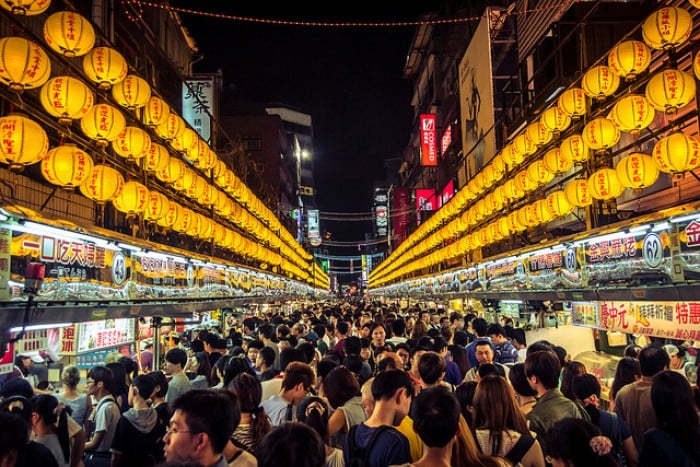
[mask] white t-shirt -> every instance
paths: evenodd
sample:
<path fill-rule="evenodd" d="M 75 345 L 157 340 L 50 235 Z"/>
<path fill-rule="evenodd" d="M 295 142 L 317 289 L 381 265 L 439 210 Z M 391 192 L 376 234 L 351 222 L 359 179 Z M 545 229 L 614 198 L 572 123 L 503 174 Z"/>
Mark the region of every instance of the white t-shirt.
<path fill-rule="evenodd" d="M 97 452 L 108 452 L 111 447 L 112 443 L 121 414 L 118 406 L 112 396 L 106 396 L 98 402 L 95 417 L 95 433 L 100 432 L 105 432 L 100 443 L 95 450 Z"/>

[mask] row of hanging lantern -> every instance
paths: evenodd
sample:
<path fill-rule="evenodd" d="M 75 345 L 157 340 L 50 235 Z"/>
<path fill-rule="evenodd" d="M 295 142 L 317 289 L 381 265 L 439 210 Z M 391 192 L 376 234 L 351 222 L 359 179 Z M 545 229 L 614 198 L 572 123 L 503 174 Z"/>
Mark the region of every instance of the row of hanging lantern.
<path fill-rule="evenodd" d="M 95 104 L 92 89 L 79 79 L 68 76 L 50 78 L 51 70 L 49 57 L 39 45 L 20 37 L 7 37 L 0 39 L 0 81 L 15 92 L 39 88 L 40 101 L 46 112 L 57 118 L 60 124 L 67 125 L 79 119 L 82 132 L 99 146 L 104 148 L 111 144 L 116 155 L 135 161 L 145 160 L 144 167 L 162 181 L 172 183 L 177 190 L 207 206 L 216 206 L 218 212 L 234 211 L 227 206 L 236 204 L 218 189 L 223 189 L 250 210 L 238 209 L 236 223 L 270 244 L 297 265 L 306 268 L 311 257 L 281 225 L 278 219 L 216 155 L 202 139 L 160 98 L 152 94 L 148 82 L 128 72 L 128 66 L 122 55 L 108 47 L 94 47 L 95 35 L 90 22 L 75 12 L 64 11 L 50 15 L 44 24 L 44 38 L 49 47 L 67 57 L 83 57 L 83 71 L 101 90 L 110 90 L 116 104 L 140 115 L 141 122 L 196 168 L 205 171 L 212 170 L 215 180 L 226 183 L 213 186 L 177 157 L 171 157 L 166 148 L 152 141 L 148 133 L 139 127 L 126 125 L 126 118 L 118 109 L 106 103 Z M 48 152 L 48 138 L 41 127 L 25 117 L 13 115 L 3 118 L 2 130 L 6 138 L 0 158 L 14 169 L 39 162 Z M 14 1 L 0 4 L 14 13 L 38 14 L 46 10 L 49 2 L 43 2 L 44 9 L 33 9 L 31 2 Z M 65 178 L 68 188 L 77 186 L 88 172 L 84 166 L 72 174 L 63 173 L 50 179 L 60 185 Z M 113 201 L 119 194 L 112 189 L 105 189 L 97 196 L 88 196 L 81 184 L 81 193 L 99 202 Z M 113 168 L 94 178 L 102 183 L 111 176 L 110 187 L 120 186 Z M 47 165 L 64 170 L 67 165 L 51 163 Z M 116 209 L 125 204 L 116 201 Z M 32 144 L 24 143 L 32 137 Z M 77 162 L 85 162 L 81 156 Z"/>
<path fill-rule="evenodd" d="M 386 281 L 457 256 L 458 250 L 463 253 L 507 237 L 509 232 L 521 231 L 569 214 L 570 210 L 563 203 L 551 204 L 544 200 L 538 200 L 510 214 L 482 228 L 427 256 L 423 256 L 445 240 L 462 234 L 511 202 L 516 201 L 588 159 L 591 153 L 604 154 L 619 142 L 621 130 L 635 136 L 653 122 L 656 109 L 671 116 L 694 100 L 696 88 L 693 75 L 674 68 L 664 69 L 654 74 L 646 84 L 644 94 L 630 94 L 617 100 L 607 116 L 594 118 L 586 123 L 581 133 L 570 135 L 552 148 L 559 135 L 588 112 L 587 97 L 602 103 L 617 91 L 621 81 L 631 82 L 650 67 L 652 54 L 650 49 L 669 50 L 687 41 L 692 31 L 692 17 L 688 11 L 677 7 L 664 7 L 652 13 L 642 24 L 643 41 L 627 40 L 618 43 L 607 55 L 607 65 L 594 66 L 582 76 L 579 87 L 572 87 L 562 93 L 555 104 L 542 112 L 537 120 L 529 125 L 507 145 L 440 210 L 424 223 L 373 272 L 373 283 Z M 615 169 L 602 168 L 586 179 L 573 179 L 554 199 L 565 201 L 573 208 L 589 206 L 594 199 L 611 200 L 621 195 L 626 188 L 639 189 L 652 185 L 658 178 L 660 171 L 676 175 L 683 174 L 700 166 L 700 144 L 697 139 L 679 132 L 661 139 L 655 146 L 652 155 L 633 153 L 620 160 Z M 543 148 L 551 148 L 524 169 L 520 165 Z M 700 52 L 694 58 L 695 75 L 700 80 Z M 499 184 L 510 173 L 512 177 Z M 483 193 L 495 186 L 489 194 Z"/>

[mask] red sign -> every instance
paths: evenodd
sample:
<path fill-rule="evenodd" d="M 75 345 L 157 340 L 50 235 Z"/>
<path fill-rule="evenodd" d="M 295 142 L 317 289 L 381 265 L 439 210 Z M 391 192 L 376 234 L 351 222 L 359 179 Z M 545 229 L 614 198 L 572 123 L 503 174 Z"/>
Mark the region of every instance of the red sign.
<path fill-rule="evenodd" d="M 687 236 L 687 242 L 688 246 L 696 246 L 700 245 L 700 223 L 694 220 L 685 228 L 685 232 Z"/>
<path fill-rule="evenodd" d="M 436 118 L 435 114 L 420 114 L 420 129 L 421 151 L 421 166 L 437 166 L 437 153 Z"/>
<path fill-rule="evenodd" d="M 445 156 L 444 155 L 445 153 L 449 147 L 452 141 L 452 134 L 451 126 L 448 126 L 444 132 L 441 139 L 441 155 Z"/>
<path fill-rule="evenodd" d="M 415 189 L 416 207 L 416 211 L 432 211 L 437 209 L 438 207 L 436 202 L 435 189 Z"/>
<path fill-rule="evenodd" d="M 392 215 L 394 243 L 396 245 L 400 244 L 407 237 L 407 229 L 409 222 L 409 192 L 408 188 L 395 188 L 392 192 L 393 198 L 392 211 Z"/>
<path fill-rule="evenodd" d="M 443 206 L 454 196 L 455 192 L 454 185 L 454 181 L 450 180 L 445 186 L 442 191 L 440 198 L 441 204 L 441 206 Z"/>

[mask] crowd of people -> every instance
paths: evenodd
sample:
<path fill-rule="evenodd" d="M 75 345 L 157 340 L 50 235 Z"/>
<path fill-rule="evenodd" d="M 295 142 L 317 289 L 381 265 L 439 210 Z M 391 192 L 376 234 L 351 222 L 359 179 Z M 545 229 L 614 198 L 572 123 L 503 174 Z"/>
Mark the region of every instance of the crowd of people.
<path fill-rule="evenodd" d="M 608 405 L 603 403 L 599 378 L 587 373 L 584 363 L 572 361 L 565 348 L 543 340 L 527 344 L 524 330 L 507 322 L 489 323 L 483 318 L 454 311 L 394 307 L 363 302 L 309 305 L 293 313 L 248 317 L 234 324 L 227 335 L 215 328 L 196 330 L 165 353 L 159 365 L 146 347 L 140 354 L 92 367 L 81 381 L 80 371 L 73 366 L 64 367 L 60 394 L 35 387 L 22 373 L 5 380 L 0 388 L 0 466 L 273 466 L 307 467 L 369 466 L 518 466 L 527 467 L 700 466 L 700 429 L 694 365 L 671 363 L 679 355 L 678 346 L 654 344 L 630 352 L 619 362 Z"/>

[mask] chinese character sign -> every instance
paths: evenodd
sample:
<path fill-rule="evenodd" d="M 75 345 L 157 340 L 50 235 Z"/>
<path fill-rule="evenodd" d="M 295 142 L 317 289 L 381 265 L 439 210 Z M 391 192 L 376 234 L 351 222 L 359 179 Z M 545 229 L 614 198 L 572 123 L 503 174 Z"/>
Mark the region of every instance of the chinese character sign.
<path fill-rule="evenodd" d="M 436 118 L 435 114 L 420 114 L 420 121 L 421 159 L 421 166 L 437 166 L 437 147 L 436 124 Z"/>
<path fill-rule="evenodd" d="M 211 144 L 211 117 L 214 116 L 214 95 L 215 83 L 214 76 L 205 78 L 188 80 L 183 83 L 182 98 L 183 109 L 182 116 L 199 135 L 206 142 Z"/>

